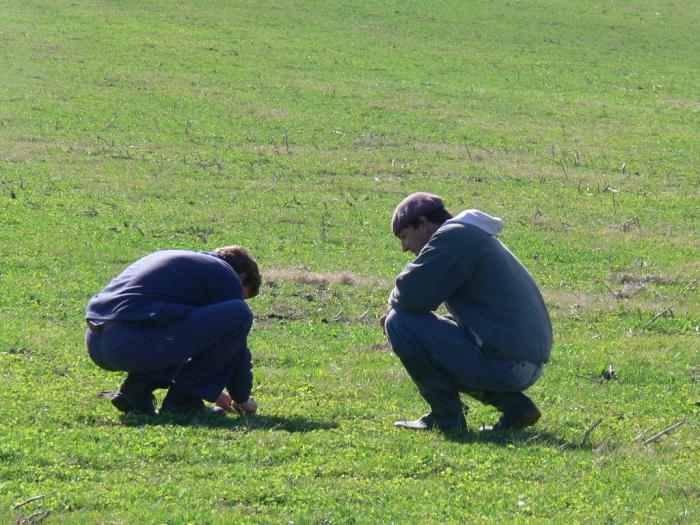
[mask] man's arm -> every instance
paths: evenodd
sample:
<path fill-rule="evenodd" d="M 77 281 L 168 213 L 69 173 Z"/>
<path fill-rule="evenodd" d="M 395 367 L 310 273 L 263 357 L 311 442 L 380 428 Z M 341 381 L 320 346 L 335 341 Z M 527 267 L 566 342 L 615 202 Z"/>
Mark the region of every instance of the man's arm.
<path fill-rule="evenodd" d="M 237 357 L 233 373 L 227 384 L 226 388 L 235 402 L 240 404 L 246 402 L 250 397 L 252 389 L 253 374 L 252 373 L 252 357 L 250 351 L 245 345 Z"/>
<path fill-rule="evenodd" d="M 473 246 L 465 246 L 465 239 L 458 230 L 437 231 L 415 260 L 407 265 L 398 277 L 389 299 L 391 307 L 414 313 L 427 313 L 435 310 L 469 279 L 481 257 L 471 254 Z"/>
<path fill-rule="evenodd" d="M 236 299 L 244 300 L 245 298 L 243 289 L 238 275 L 227 265 L 223 268 L 217 268 L 216 272 L 212 272 L 205 276 L 205 282 L 201 289 L 206 295 L 205 304 L 211 304 Z"/>

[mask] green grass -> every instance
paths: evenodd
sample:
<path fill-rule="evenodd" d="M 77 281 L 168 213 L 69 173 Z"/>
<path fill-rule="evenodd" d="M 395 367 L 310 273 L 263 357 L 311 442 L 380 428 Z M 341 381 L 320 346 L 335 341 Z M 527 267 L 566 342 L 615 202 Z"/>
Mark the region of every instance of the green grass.
<path fill-rule="evenodd" d="M 555 522 L 696 523 L 700 518 L 698 431 L 700 306 L 697 286 L 685 287 L 699 276 L 700 93 L 700 8 L 692 2 L 300 2 L 62 2 L 5 0 L 0 15 L 0 520 L 17 523 L 45 509 L 47 523 L 406 523 Z M 477 430 L 498 415 L 472 402 L 466 436 L 400 432 L 391 421 L 421 414 L 427 409 L 376 326 L 394 277 L 408 260 L 388 228 L 392 210 L 405 194 L 418 189 L 442 194 L 451 210 L 476 207 L 507 220 L 502 237 L 540 282 L 552 316 L 556 336 L 552 362 L 531 392 L 545 414 L 538 426 L 516 434 L 492 436 Z M 123 419 L 97 392 L 116 389 L 122 377 L 98 370 L 84 353 L 82 312 L 88 299 L 131 261 L 153 250 L 176 247 L 200 250 L 233 243 L 247 245 L 265 270 L 352 271 L 356 284 L 303 284 L 293 280 L 267 283 L 251 305 L 257 317 L 251 338 L 260 415 L 248 422 Z M 645 430 L 659 431 L 682 419 L 686 425 L 645 447 L 635 437 Z M 580 376 L 596 377 L 612 364 L 619 379 L 600 384 Z M 14 510 L 13 506 L 37 495 L 45 497 Z"/>

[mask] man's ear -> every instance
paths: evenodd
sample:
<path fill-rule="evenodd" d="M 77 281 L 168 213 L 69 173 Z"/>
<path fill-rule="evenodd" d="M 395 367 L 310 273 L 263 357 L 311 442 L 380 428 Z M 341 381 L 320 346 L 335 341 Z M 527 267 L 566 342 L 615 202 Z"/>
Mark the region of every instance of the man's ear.
<path fill-rule="evenodd" d="M 418 221 L 418 227 L 421 229 L 425 229 L 429 222 L 425 216 L 419 216 Z"/>
<path fill-rule="evenodd" d="M 246 285 L 244 284 L 247 283 L 248 279 L 248 276 L 246 272 L 242 272 L 238 274 L 238 275 L 242 285 Z"/>

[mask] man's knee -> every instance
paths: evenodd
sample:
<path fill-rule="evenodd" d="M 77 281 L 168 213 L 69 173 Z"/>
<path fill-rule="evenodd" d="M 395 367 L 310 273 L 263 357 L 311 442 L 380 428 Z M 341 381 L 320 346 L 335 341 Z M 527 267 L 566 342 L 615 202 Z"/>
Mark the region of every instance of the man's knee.
<path fill-rule="evenodd" d="M 384 326 L 386 332 L 390 339 L 391 339 L 403 331 L 403 327 L 405 314 L 399 310 L 392 308 L 387 315 Z"/>
<path fill-rule="evenodd" d="M 392 347 L 395 353 L 400 356 L 406 351 L 406 346 L 413 346 L 408 342 L 413 340 L 412 329 L 415 323 L 415 314 L 407 313 L 397 309 L 392 309 L 387 316 L 385 323 L 385 329 Z"/>
<path fill-rule="evenodd" d="M 244 305 L 245 309 L 243 314 L 242 331 L 247 335 L 252 327 L 253 321 L 253 313 L 247 305 Z"/>
<path fill-rule="evenodd" d="M 241 301 L 231 301 L 229 320 L 230 318 L 230 331 L 231 335 L 248 335 L 251 329 L 253 321 L 253 313 L 245 302 Z"/>

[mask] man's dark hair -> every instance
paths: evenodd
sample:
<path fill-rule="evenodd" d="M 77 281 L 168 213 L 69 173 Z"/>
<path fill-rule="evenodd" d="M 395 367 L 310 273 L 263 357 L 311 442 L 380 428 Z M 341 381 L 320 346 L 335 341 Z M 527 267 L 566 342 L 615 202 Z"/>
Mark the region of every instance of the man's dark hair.
<path fill-rule="evenodd" d="M 257 264 L 250 254 L 244 247 L 237 245 L 232 245 L 218 248 L 214 250 L 214 253 L 223 258 L 234 270 L 238 275 L 245 274 L 245 279 L 241 278 L 241 284 L 249 289 L 252 298 L 258 295 L 261 282 L 261 275 Z"/>
<path fill-rule="evenodd" d="M 437 225 L 441 225 L 448 220 L 453 218 L 452 214 L 450 214 L 444 207 L 433 210 L 423 215 L 429 222 Z M 414 229 L 418 228 L 420 216 L 415 220 L 408 224 Z"/>

